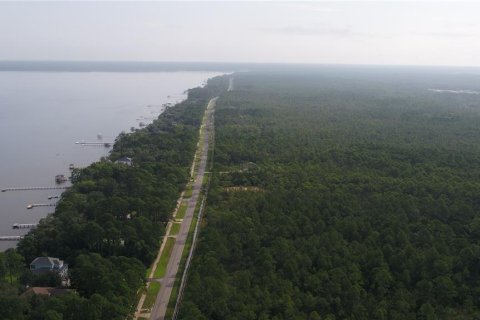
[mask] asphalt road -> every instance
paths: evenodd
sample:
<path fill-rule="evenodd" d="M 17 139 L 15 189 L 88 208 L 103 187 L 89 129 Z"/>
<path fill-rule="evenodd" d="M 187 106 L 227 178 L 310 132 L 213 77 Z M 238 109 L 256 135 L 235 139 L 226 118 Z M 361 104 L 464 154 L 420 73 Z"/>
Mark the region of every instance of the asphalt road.
<path fill-rule="evenodd" d="M 185 244 L 193 217 L 195 208 L 196 207 L 200 192 L 207 163 L 209 143 L 209 136 L 213 129 L 213 116 L 214 108 L 217 98 L 213 98 L 209 102 L 207 109 L 207 120 L 205 126 L 205 133 L 203 139 L 203 148 L 201 152 L 199 167 L 194 182 L 192 195 L 188 201 L 188 206 L 175 243 L 167 266 L 165 275 L 161 282 L 161 287 L 156 299 L 155 304 L 151 313 L 150 319 L 155 320 L 161 320 L 165 319 L 165 315 L 177 274 Z"/>

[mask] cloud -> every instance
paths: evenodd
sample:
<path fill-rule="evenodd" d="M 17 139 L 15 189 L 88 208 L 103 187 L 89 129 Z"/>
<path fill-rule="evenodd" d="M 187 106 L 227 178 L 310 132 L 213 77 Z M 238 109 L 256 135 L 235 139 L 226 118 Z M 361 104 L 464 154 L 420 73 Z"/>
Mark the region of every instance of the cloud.
<path fill-rule="evenodd" d="M 309 26 L 305 25 L 290 25 L 286 26 L 272 28 L 264 28 L 263 31 L 279 34 L 286 35 L 311 36 L 325 36 L 341 38 L 356 37 L 384 38 L 394 36 L 380 33 L 371 33 L 359 32 L 353 29 L 349 26 L 336 27 L 332 26 L 320 25 L 313 25 Z"/>
<path fill-rule="evenodd" d="M 335 11 L 332 6 L 328 6 L 322 3 L 308 2 L 280 2 L 276 3 L 273 3 L 276 5 L 283 8 L 290 10 L 296 10 L 312 12 L 321 13 L 330 13 Z"/>
<path fill-rule="evenodd" d="M 178 30 L 183 29 L 183 26 L 178 24 L 172 24 L 164 23 L 156 21 L 147 21 L 149 22 L 144 22 L 144 26 L 148 27 L 146 28 L 157 29 Z"/>
<path fill-rule="evenodd" d="M 422 33 L 422 35 L 427 35 L 436 37 L 453 38 L 465 38 L 480 37 L 480 33 L 463 32 L 459 31 L 460 32 L 451 31 L 448 31 L 444 32 L 434 32 Z"/>
<path fill-rule="evenodd" d="M 270 29 L 270 31 L 277 33 L 285 34 L 302 35 L 318 35 L 339 36 L 351 36 L 355 34 L 350 27 L 341 27 L 341 28 L 321 26 L 307 26 L 295 25 L 286 26 L 277 28 Z"/>

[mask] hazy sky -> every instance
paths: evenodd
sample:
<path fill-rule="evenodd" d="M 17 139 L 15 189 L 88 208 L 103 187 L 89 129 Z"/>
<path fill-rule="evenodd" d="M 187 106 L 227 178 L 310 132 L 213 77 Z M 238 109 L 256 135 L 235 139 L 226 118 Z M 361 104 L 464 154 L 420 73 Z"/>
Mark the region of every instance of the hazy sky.
<path fill-rule="evenodd" d="M 0 60 L 118 60 L 141 61 L 218 61 L 241 62 L 291 62 L 314 63 L 446 65 L 467 65 L 480 66 L 480 3 L 430 2 L 326 2 L 307 3 L 243 2 L 22 2 L 0 2 Z"/>

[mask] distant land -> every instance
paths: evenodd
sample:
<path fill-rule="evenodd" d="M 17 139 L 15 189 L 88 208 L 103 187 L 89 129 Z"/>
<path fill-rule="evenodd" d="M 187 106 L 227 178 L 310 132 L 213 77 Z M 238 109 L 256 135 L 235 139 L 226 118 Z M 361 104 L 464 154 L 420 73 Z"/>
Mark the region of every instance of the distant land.
<path fill-rule="evenodd" d="M 183 70 L 184 71 L 209 71 L 213 70 L 220 71 L 240 70 L 246 67 L 242 64 L 228 63 L 214 63 L 206 62 L 202 63 L 192 62 L 148 62 L 114 61 L 7 61 L 0 61 L 0 71 L 34 71 L 75 72 L 150 72 L 173 71 Z"/>
<path fill-rule="evenodd" d="M 358 65 L 324 64 L 265 63 L 229 62 L 172 62 L 150 61 L 49 61 L 31 60 L 27 61 L 17 60 L 0 60 L 0 71 L 57 72 L 141 72 L 188 71 L 222 71 L 226 72 L 259 71 L 306 71 L 338 71 L 342 69 L 350 73 L 355 70 L 363 72 L 367 70 L 372 72 L 379 71 L 388 71 L 396 73 L 401 72 L 419 71 L 423 70 L 429 73 L 434 72 L 453 72 L 472 73 L 476 74 L 480 73 L 480 67 L 435 66 L 406 66 L 384 65 Z"/>

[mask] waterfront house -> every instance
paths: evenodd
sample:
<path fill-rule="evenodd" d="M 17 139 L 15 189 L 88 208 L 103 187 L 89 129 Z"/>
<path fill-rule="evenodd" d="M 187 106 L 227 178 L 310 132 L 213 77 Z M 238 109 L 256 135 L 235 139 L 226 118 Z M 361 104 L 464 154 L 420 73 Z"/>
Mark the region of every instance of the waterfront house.
<path fill-rule="evenodd" d="M 123 157 L 119 159 L 115 162 L 117 163 L 120 164 L 129 165 L 127 166 L 132 166 L 133 163 L 131 158 L 127 157 Z"/>
<path fill-rule="evenodd" d="M 61 279 L 68 279 L 68 264 L 65 264 L 64 261 L 54 257 L 37 257 L 32 261 L 30 265 L 30 269 L 32 273 L 37 275 L 42 274 L 48 272 L 54 272 L 59 275 Z"/>

